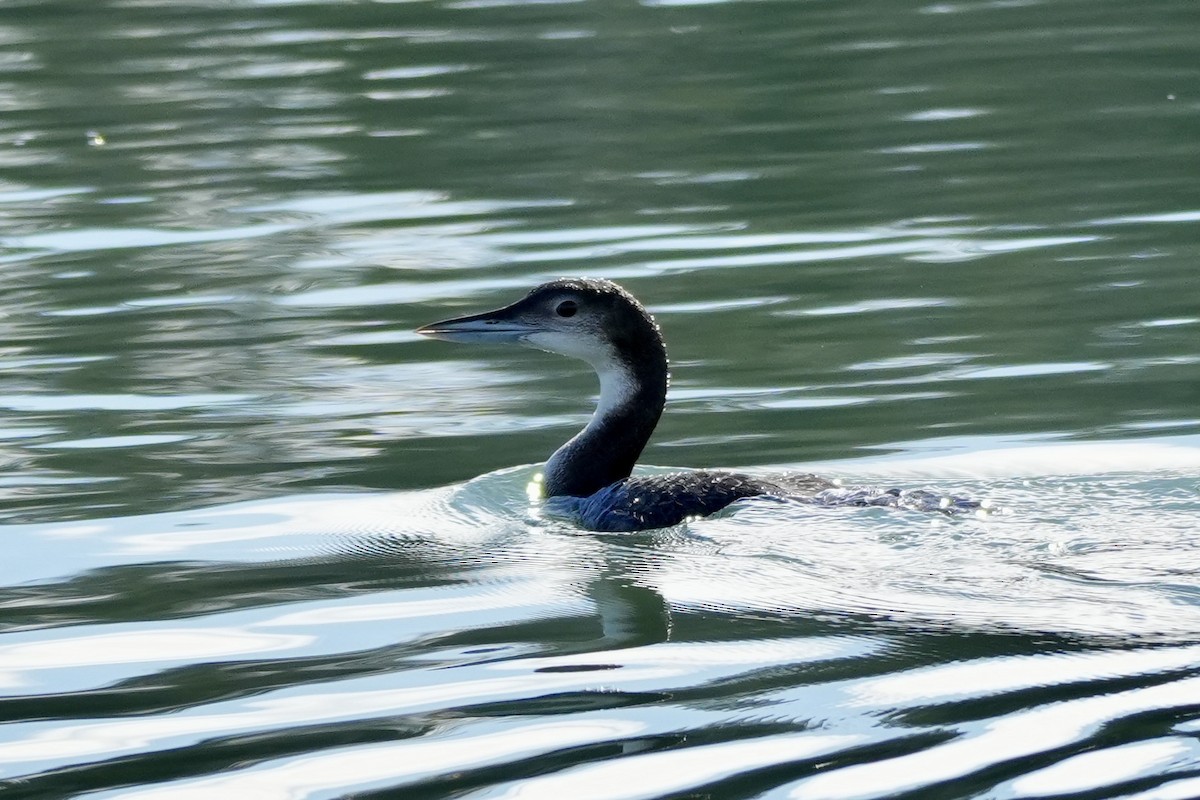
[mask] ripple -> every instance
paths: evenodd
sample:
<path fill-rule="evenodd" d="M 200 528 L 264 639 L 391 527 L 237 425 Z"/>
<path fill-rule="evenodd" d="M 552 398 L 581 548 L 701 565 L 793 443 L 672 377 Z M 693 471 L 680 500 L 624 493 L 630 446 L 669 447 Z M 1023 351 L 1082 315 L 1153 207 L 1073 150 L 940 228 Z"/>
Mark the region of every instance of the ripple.
<path fill-rule="evenodd" d="M 969 142 L 937 142 L 889 147 L 880 149 L 879 152 L 886 154 L 918 154 L 941 153 L 985 150 L 994 147 L 994 144 L 985 142 Z"/>
<path fill-rule="evenodd" d="M 299 634 L 267 634 L 228 628 L 192 630 L 158 627 L 151 631 L 137 631 L 88 635 L 77 632 L 64 639 L 0 645 L 0 684 L 11 689 L 31 682 L 30 677 L 21 677 L 21 672 L 40 672 L 44 670 L 85 667 L 96 669 L 115 664 L 145 664 L 149 662 L 206 660 L 292 649 L 311 642 L 312 636 Z M 39 674 L 38 683 L 45 678 Z"/>
<path fill-rule="evenodd" d="M 698 788 L 760 768 L 822 758 L 868 741 L 868 737 L 861 735 L 825 735 L 808 733 L 752 738 L 739 741 L 679 748 L 665 752 L 637 755 L 564 770 L 548 775 L 509 783 L 467 796 L 471 798 L 503 800 L 554 800 L 567 796 L 581 800 L 629 800 L 660 797 Z"/>
<path fill-rule="evenodd" d="M 118 796 L 146 800 L 150 798 L 211 798 L 216 794 L 285 800 L 326 795 L 331 790 L 344 791 L 348 786 L 362 791 L 385 786 L 404 786 L 435 777 L 531 758 L 567 748 L 600 743 L 639 733 L 641 726 L 627 722 L 599 720 L 522 725 L 517 736 L 508 731 L 479 732 L 427 738 L 422 741 L 331 749 L 321 753 L 284 759 L 215 776 L 169 782 L 157 787 L 120 792 Z M 94 797 L 116 796 L 100 793 Z"/>
<path fill-rule="evenodd" d="M 367 80 L 412 80 L 471 71 L 479 67 L 468 64 L 456 64 L 452 65 L 431 65 L 398 67 L 386 69 L 372 70 L 363 74 L 363 78 Z"/>
<path fill-rule="evenodd" d="M 194 435 L 184 434 L 147 434 L 141 435 L 98 437 L 88 439 L 64 440 L 36 445 L 38 447 L 50 449 L 106 449 L 149 446 L 178 443 L 192 439 Z"/>
<path fill-rule="evenodd" d="M 1200 210 L 1187 210 L 1185 211 L 1175 211 L 1152 214 L 1140 214 L 1106 218 L 1098 219 L 1091 221 L 1092 225 L 1101 226 L 1148 223 L 1191 223 L 1200 221 Z"/>
<path fill-rule="evenodd" d="M 949 306 L 956 305 L 954 300 L 947 298 L 889 298 L 880 300 L 864 301 L 851 304 L 821 307 L 809 309 L 797 312 L 781 312 L 782 316 L 798 315 L 811 316 L 835 316 L 907 309 Z"/>
<path fill-rule="evenodd" d="M 1200 760 L 1200 743 L 1179 737 L 1156 739 L 1113 747 L 1107 747 L 1065 759 L 1044 769 L 1034 771 L 998 787 L 997 793 L 1008 791 L 1016 795 L 1029 797 L 1061 795 L 1105 790 L 1113 786 L 1184 770 L 1191 771 Z"/>
<path fill-rule="evenodd" d="M 252 400 L 254 396 L 233 394 L 149 395 L 115 394 L 111 395 L 64 395 L 11 394 L 0 397 L 0 407 L 18 411 L 54 411 L 95 409 L 114 411 L 157 411 L 207 407 L 243 403 Z"/>
<path fill-rule="evenodd" d="M 983 725 L 963 725 L 957 735 L 946 742 L 909 755 L 834 770 L 801 780 L 767 796 L 776 798 L 862 800 L 894 796 L 897 792 L 921 790 L 994 767 L 1001 763 L 1085 742 L 1095 736 L 1103 726 L 1110 725 L 1129 715 L 1178 707 L 1187 695 L 1200 689 L 1200 678 L 1188 678 L 1161 685 L 1054 703 L 993 718 Z"/>
<path fill-rule="evenodd" d="M 1197 796 L 1200 450 L 1196 413 L 1194 138 L 1187 0 L 1131 9 L 1113 1 L 1084 4 L 967 0 L 887 16 L 864 4 L 655 2 L 620 4 L 477 2 L 354 4 L 336 18 L 322 2 L 117 0 L 118 13 L 59 14 L 26 0 L 0 26 L 0 231 L 6 298 L 0 309 L 0 517 L 6 550 L 0 561 L 0 786 L 17 796 L 444 797 L 862 797 Z M 584 421 L 595 382 L 581 367 L 519 352 L 462 351 L 412 335 L 419 323 L 509 300 L 541 280 L 580 272 L 625 280 L 663 317 L 678 369 L 673 405 L 646 459 L 766 472 L 816 469 L 853 486 L 893 486 L 993 500 L 978 517 L 748 500 L 714 517 L 629 536 L 597 535 L 547 517 L 525 491 L 539 460 Z M 953 29 L 926 23 L 949 10 Z"/>
<path fill-rule="evenodd" d="M 301 690 L 281 690 L 251 698 L 207 704 L 204 708 L 139 718 L 76 722 L 47 729 L 35 723 L 9 727 L 5 746 L 0 752 L 0 763 L 14 765 L 15 770 L 27 769 L 23 764 L 67 763 L 84 758 L 111 758 L 123 753 L 159 750 L 220 735 L 278 730 L 294 726 L 462 708 L 481 703 L 509 703 L 557 694 L 593 691 L 653 692 L 687 687 L 696 677 L 686 664 L 674 663 L 668 666 L 642 666 L 615 671 L 589 672 L 532 672 L 526 669 L 512 675 L 494 676 L 489 666 L 461 667 L 451 679 L 438 671 L 424 671 L 399 682 L 394 677 L 365 678 Z M 711 680 L 730 678 L 756 668 L 752 663 L 736 662 L 721 669 L 712 664 L 699 673 Z M 507 725 L 501 738 L 516 744 L 526 739 Z M 657 722 L 673 729 L 677 723 L 667 718 Z M 472 753 L 471 747 L 457 747 L 458 753 Z M 542 723 L 551 728 L 564 723 Z"/>
<path fill-rule="evenodd" d="M 1021 377 L 1106 371 L 1113 368 L 1112 364 L 1100 362 L 1062 362 L 1063 363 L 1016 364 L 997 367 L 965 369 L 954 373 L 954 377 L 959 379 L 974 380 Z"/>
<path fill-rule="evenodd" d="M 991 112 L 983 109 L 965 108 L 935 108 L 907 114 L 900 118 L 906 121 L 916 121 L 920 122 L 931 121 L 942 121 L 964 119 L 980 116 Z"/>
<path fill-rule="evenodd" d="M 274 235 L 290 228 L 283 225 L 263 224 L 206 231 L 179 231 L 144 229 L 90 229 L 0 238 L 0 246 L 20 249 L 47 250 L 59 252 L 86 252 L 99 250 L 153 247 L 186 244 L 237 240 Z"/>
<path fill-rule="evenodd" d="M 941 664 L 858 681 L 849 691 L 851 705 L 916 707 L 934 702 L 947 703 L 974 698 L 986 698 L 1013 692 L 1077 682 L 1146 676 L 1191 669 L 1200 659 L 1200 646 L 1146 648 L 1117 653 L 1105 651 L 1007 657 Z"/>

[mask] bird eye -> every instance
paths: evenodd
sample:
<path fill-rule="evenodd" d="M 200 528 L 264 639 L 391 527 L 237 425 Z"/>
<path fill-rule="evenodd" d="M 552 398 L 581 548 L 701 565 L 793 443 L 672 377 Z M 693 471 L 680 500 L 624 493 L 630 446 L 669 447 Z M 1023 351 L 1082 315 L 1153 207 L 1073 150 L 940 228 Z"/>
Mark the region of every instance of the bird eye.
<path fill-rule="evenodd" d="M 575 301 L 566 300 L 559 304 L 556 309 L 557 315 L 561 317 L 571 317 L 575 315 L 578 309 Z"/>

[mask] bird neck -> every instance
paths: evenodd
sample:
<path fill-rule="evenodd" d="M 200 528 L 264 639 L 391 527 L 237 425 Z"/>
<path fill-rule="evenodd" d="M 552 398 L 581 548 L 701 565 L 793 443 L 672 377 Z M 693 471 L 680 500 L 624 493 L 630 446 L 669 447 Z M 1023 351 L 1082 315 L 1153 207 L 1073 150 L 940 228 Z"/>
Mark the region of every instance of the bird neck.
<path fill-rule="evenodd" d="M 593 416 L 586 427 L 551 456 L 544 469 L 544 492 L 547 497 L 562 496 L 587 497 L 606 486 L 628 477 L 655 428 L 664 408 L 668 381 L 668 362 L 662 342 L 655 340 L 639 353 L 615 357 L 595 366 L 600 380 L 600 398 Z"/>

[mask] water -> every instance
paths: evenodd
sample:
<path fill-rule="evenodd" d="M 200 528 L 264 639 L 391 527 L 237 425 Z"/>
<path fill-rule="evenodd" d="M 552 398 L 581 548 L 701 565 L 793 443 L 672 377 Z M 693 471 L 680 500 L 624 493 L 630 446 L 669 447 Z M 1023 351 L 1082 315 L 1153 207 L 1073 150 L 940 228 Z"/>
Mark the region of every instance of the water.
<path fill-rule="evenodd" d="M 10 2 L 0 9 L 0 538 L 0 795 L 6 797 L 503 798 L 1192 798 L 1200 796 L 1200 552 L 1193 533 L 1200 508 L 1200 312 L 1196 303 L 1195 26 L 1189 0 L 1130 6 L 1115 2 L 581 2 L 237 3 L 112 0 L 98 3 Z M 678 528 L 630 535 L 592 535 L 543 514 L 524 494 L 539 462 L 588 418 L 596 384 L 582 365 L 537 353 L 424 341 L 410 332 L 422 323 L 511 301 L 540 280 L 574 273 L 619 279 L 647 303 L 664 327 L 674 367 L 669 409 L 643 460 L 652 466 L 814 470 L 851 484 L 919 487 L 989 499 L 991 511 L 972 517 L 754 502 Z"/>

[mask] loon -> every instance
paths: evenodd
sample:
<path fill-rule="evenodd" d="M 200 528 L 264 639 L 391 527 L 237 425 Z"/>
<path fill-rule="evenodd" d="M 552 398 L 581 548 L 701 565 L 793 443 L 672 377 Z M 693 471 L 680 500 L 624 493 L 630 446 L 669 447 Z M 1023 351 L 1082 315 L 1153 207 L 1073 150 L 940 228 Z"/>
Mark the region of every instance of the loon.
<path fill-rule="evenodd" d="M 600 379 L 598 406 L 585 428 L 553 453 L 543 468 L 542 492 L 555 508 L 571 511 L 586 529 L 608 532 L 627 532 L 672 526 L 687 519 L 710 515 L 743 498 L 805 499 L 823 504 L 872 505 L 901 505 L 901 491 L 856 490 L 838 493 L 837 484 L 813 475 L 784 475 L 773 481 L 725 471 L 694 471 L 632 477 L 632 470 L 664 411 L 669 378 L 667 352 L 658 324 L 637 299 L 624 288 L 606 279 L 564 278 L 541 284 L 515 303 L 492 311 L 435 322 L 415 330 L 418 334 L 445 341 L 472 343 L 511 343 L 580 359 L 590 364 Z M 945 508 L 945 499 L 927 492 L 918 492 L 922 501 L 932 498 Z"/>

